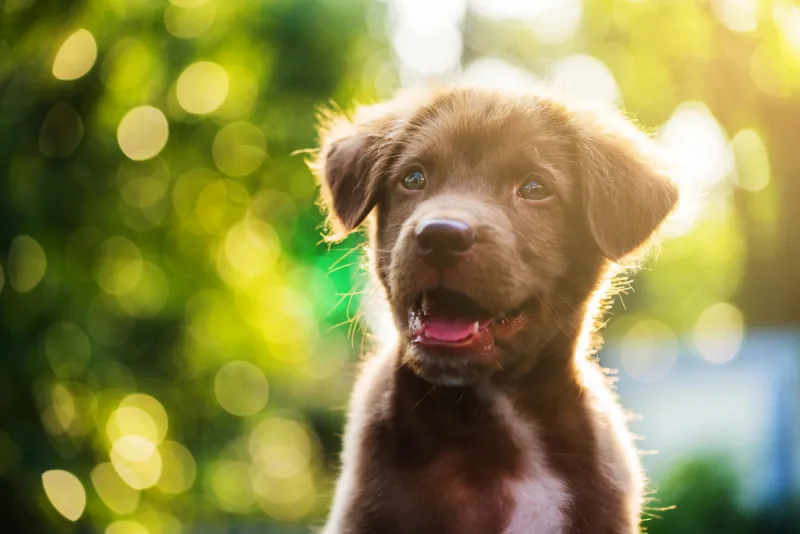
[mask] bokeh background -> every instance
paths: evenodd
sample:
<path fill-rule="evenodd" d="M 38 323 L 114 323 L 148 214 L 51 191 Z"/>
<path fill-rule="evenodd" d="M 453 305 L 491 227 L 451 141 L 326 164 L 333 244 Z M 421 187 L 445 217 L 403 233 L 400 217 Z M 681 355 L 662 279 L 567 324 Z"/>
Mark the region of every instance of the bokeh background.
<path fill-rule="evenodd" d="M 642 416 L 633 425 L 641 441 L 652 482 L 648 533 L 800 533 L 800 157 L 800 4 L 787 0 L 199 0 L 3 0 L 0 11 L 0 504 L 3 531 L 151 534 L 246 532 L 302 533 L 321 523 L 329 507 L 346 400 L 372 317 L 357 235 L 330 250 L 322 244 L 315 186 L 301 151 L 315 147 L 315 113 L 320 105 L 366 103 L 392 97 L 399 88 L 461 76 L 477 84 L 535 88 L 543 84 L 571 96 L 623 108 L 654 133 L 683 165 L 684 206 L 667 227 L 663 253 L 614 306 L 602 360 L 619 371 L 619 388 L 626 407 Z"/>

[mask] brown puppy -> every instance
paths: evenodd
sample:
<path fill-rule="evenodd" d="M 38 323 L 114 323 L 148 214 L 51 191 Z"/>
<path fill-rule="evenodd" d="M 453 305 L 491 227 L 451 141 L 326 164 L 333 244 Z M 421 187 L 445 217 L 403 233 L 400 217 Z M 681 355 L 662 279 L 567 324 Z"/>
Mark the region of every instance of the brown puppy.
<path fill-rule="evenodd" d="M 397 343 L 367 361 L 353 395 L 344 445 L 343 467 L 325 534 L 638 533 L 644 481 L 636 451 L 605 376 L 591 358 L 593 325 L 619 261 L 640 249 L 677 203 L 678 191 L 648 154 L 649 139 L 621 118 L 598 118 L 542 97 L 506 95 L 472 89 L 453 89 L 364 109 L 354 122 L 334 118 L 322 133 L 322 149 L 315 167 L 336 233 L 344 236 L 374 211 L 371 240 L 374 269 L 385 293 L 398 334 Z"/>

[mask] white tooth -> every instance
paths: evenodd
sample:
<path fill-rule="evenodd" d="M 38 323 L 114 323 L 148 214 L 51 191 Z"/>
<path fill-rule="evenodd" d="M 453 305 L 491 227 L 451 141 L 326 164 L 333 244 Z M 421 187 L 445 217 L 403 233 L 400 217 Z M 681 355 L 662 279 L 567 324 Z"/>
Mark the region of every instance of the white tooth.
<path fill-rule="evenodd" d="M 420 318 L 417 316 L 415 316 L 412 323 L 412 332 L 416 333 L 420 333 L 422 330 L 422 324 Z"/>
<path fill-rule="evenodd" d="M 479 330 L 479 322 L 476 321 L 473 326 L 473 333 L 477 333 Z"/>
<path fill-rule="evenodd" d="M 423 314 L 427 314 L 430 308 L 430 301 L 429 294 L 427 291 L 423 293 L 421 304 L 421 310 Z"/>

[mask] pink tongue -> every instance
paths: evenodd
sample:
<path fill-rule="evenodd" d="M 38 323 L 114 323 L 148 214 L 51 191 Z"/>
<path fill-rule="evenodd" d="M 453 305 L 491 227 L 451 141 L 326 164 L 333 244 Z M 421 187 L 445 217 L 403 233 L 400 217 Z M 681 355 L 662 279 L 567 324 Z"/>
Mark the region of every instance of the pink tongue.
<path fill-rule="evenodd" d="M 451 318 L 446 318 L 429 316 L 422 319 L 423 329 L 423 333 L 425 337 L 441 341 L 450 342 L 460 341 L 469 337 L 474 331 L 475 320 L 471 321 L 467 319 Z"/>

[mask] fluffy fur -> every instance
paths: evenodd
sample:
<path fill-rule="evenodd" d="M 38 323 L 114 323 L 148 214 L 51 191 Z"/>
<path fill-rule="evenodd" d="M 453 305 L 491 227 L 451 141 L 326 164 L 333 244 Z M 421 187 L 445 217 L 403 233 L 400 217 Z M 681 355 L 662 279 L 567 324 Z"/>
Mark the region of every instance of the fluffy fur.
<path fill-rule="evenodd" d="M 594 320 L 620 262 L 638 254 L 677 202 L 678 192 L 654 156 L 649 139 L 623 118 L 580 111 L 539 95 L 510 95 L 473 89 L 456 88 L 432 93 L 422 93 L 361 110 L 352 121 L 332 115 L 321 130 L 321 149 L 314 165 L 335 238 L 344 236 L 373 214 L 370 226 L 373 266 L 398 331 L 397 343 L 367 360 L 352 397 L 344 444 L 342 472 L 325 534 L 512 533 L 630 534 L 638 531 L 644 481 L 636 451 L 606 376 L 592 359 Z M 409 334 L 409 308 L 422 291 L 441 286 L 465 294 L 496 316 L 519 309 L 525 327 L 483 353 L 461 358 L 416 345 Z M 454 266 L 443 270 L 426 264 L 413 237 L 418 222 L 431 218 L 456 219 L 474 229 L 476 243 Z M 533 176 L 547 184 L 551 196 L 531 204 L 514 194 L 522 181 Z M 425 191 L 411 193 L 398 185 L 414 169 L 422 169 L 428 181 Z"/>

